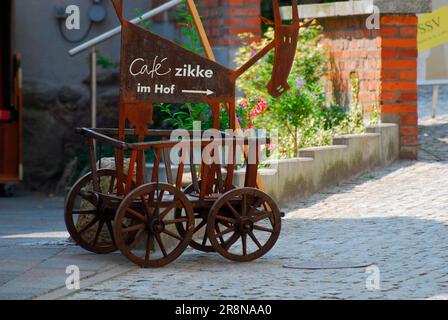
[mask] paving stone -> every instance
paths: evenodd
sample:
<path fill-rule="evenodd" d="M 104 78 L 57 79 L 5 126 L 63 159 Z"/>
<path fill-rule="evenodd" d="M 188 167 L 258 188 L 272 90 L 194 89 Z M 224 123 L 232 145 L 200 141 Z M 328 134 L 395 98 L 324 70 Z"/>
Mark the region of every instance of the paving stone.
<path fill-rule="evenodd" d="M 312 196 L 308 200 L 292 203 L 284 209 L 287 213 L 278 243 L 266 256 L 254 262 L 242 264 L 228 261 L 216 254 L 205 254 L 194 251 L 187 252 L 172 264 L 160 269 L 138 269 L 105 282 L 87 288 L 66 299 L 277 299 L 448 299 L 448 115 L 433 120 L 429 119 L 421 121 L 422 149 L 420 162 L 400 161 L 388 167 L 379 169 Z M 363 269 L 297 270 L 283 268 L 285 264 L 295 262 L 324 262 L 329 265 L 346 261 L 353 263 L 373 262 L 379 267 L 380 289 L 371 291 L 366 285 L 369 274 Z"/>

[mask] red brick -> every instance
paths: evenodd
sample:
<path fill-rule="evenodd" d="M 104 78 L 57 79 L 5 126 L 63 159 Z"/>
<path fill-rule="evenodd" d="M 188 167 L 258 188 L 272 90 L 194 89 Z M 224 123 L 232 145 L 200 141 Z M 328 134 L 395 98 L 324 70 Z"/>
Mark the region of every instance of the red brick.
<path fill-rule="evenodd" d="M 413 136 L 413 135 L 417 136 L 418 134 L 418 126 L 400 126 L 400 135 L 405 136 Z"/>
<path fill-rule="evenodd" d="M 404 70 L 400 71 L 400 79 L 408 79 L 413 80 L 417 79 L 417 71 L 415 70 Z"/>
<path fill-rule="evenodd" d="M 396 92 L 383 92 L 382 91 L 381 96 L 382 103 L 393 103 L 398 102 L 398 98 L 399 94 Z"/>
<path fill-rule="evenodd" d="M 381 109 L 383 113 L 416 113 L 417 111 L 417 105 L 394 105 L 384 104 Z"/>
<path fill-rule="evenodd" d="M 418 116 L 416 115 L 404 115 L 400 116 L 400 123 L 403 124 L 417 124 L 418 122 Z"/>
<path fill-rule="evenodd" d="M 387 26 L 411 25 L 414 25 L 418 23 L 418 18 L 414 15 L 407 15 L 403 16 L 393 15 L 389 15 L 381 17 L 381 24 Z"/>
<path fill-rule="evenodd" d="M 402 146 L 411 146 L 418 145 L 419 143 L 417 134 L 412 136 L 401 136 L 400 138 L 400 142 Z"/>
<path fill-rule="evenodd" d="M 401 27 L 400 30 L 400 36 L 407 37 L 413 37 L 417 36 L 418 30 L 416 26 L 414 27 Z"/>
<path fill-rule="evenodd" d="M 401 93 L 399 99 L 400 101 L 407 102 L 413 102 L 418 100 L 418 93 L 416 92 L 407 92 L 405 93 Z"/>
<path fill-rule="evenodd" d="M 398 55 L 399 53 L 399 57 L 404 58 L 417 58 L 418 56 L 418 52 L 417 48 L 413 49 L 403 49 L 399 50 Z"/>
<path fill-rule="evenodd" d="M 382 47 L 384 48 L 388 47 L 393 48 L 399 47 L 416 48 L 417 46 L 417 39 L 415 38 L 410 39 L 392 38 L 386 38 L 382 40 Z"/>
<path fill-rule="evenodd" d="M 383 60 L 382 65 L 383 68 L 388 69 L 416 69 L 417 67 L 417 61 L 418 60 L 415 59 L 411 60 Z"/>
<path fill-rule="evenodd" d="M 381 50 L 381 57 L 384 58 L 397 58 L 398 56 L 398 50 L 394 49 L 385 49 Z"/>
<path fill-rule="evenodd" d="M 398 35 L 398 28 L 392 28 L 388 27 L 390 28 L 381 28 L 380 31 L 380 35 L 384 37 L 394 36 Z"/>
<path fill-rule="evenodd" d="M 383 81 L 382 86 L 382 90 L 385 91 L 412 91 L 417 90 L 417 84 L 415 81 L 407 82 L 384 81 Z"/>

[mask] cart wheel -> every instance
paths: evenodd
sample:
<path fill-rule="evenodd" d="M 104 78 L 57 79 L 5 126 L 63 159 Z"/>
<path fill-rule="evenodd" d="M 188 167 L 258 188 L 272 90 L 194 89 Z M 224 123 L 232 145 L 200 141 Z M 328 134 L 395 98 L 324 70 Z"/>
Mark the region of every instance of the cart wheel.
<path fill-rule="evenodd" d="M 219 228 L 208 228 L 208 232 L 209 238 L 215 250 L 223 256 L 231 260 L 243 262 L 254 260 L 266 254 L 275 244 L 279 236 L 281 228 L 281 216 L 280 211 L 274 200 L 269 196 L 258 189 L 245 187 L 232 190 L 224 194 L 211 208 L 208 219 L 208 225 L 217 225 Z"/>
<path fill-rule="evenodd" d="M 208 234 L 206 230 L 207 222 L 209 210 L 205 208 L 204 209 L 198 208 L 194 208 L 195 222 L 196 227 L 194 228 L 193 238 L 190 243 L 190 246 L 195 249 L 204 252 L 215 252 L 215 250 L 208 239 Z M 190 184 L 182 191 L 186 194 L 191 194 L 194 190 L 194 184 Z M 204 232 L 201 243 L 196 241 L 194 235 L 202 230 Z M 180 235 L 185 235 L 185 230 L 182 224 L 178 223 L 180 224 L 176 224 L 176 227 Z M 180 208 L 175 210 L 175 217 L 177 218 L 181 212 Z M 197 181 L 200 185 L 201 180 Z"/>
<path fill-rule="evenodd" d="M 113 220 L 115 216 L 116 209 L 106 207 L 93 192 L 92 174 L 88 173 L 77 181 L 71 189 L 67 197 L 65 205 L 65 222 L 70 235 L 75 242 L 83 248 L 89 251 L 100 254 L 110 253 L 117 250 L 116 246 L 113 242 Z M 101 191 L 105 193 L 116 193 L 117 187 L 116 170 L 104 169 L 99 169 L 98 174 L 100 183 Z"/>
<path fill-rule="evenodd" d="M 139 187 L 126 196 L 118 209 L 115 221 L 115 238 L 118 247 L 124 255 L 137 265 L 144 267 L 161 267 L 175 260 L 186 248 L 190 242 L 194 231 L 194 214 L 191 204 L 183 192 L 171 185 L 163 183 L 151 183 Z M 177 232 L 174 225 L 182 223 L 186 233 L 182 235 Z M 173 211 L 176 208 L 180 209 L 180 213 L 175 219 Z M 129 236 L 130 232 L 135 235 Z"/>

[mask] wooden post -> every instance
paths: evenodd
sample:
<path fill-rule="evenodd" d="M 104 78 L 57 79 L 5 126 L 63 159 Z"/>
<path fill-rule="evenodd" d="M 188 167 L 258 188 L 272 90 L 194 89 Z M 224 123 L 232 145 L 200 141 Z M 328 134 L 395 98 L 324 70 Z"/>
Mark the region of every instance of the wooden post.
<path fill-rule="evenodd" d="M 199 33 L 200 39 L 206 53 L 207 57 L 211 60 L 216 62 L 216 59 L 213 53 L 208 37 L 206 33 L 195 3 L 194 0 L 187 0 L 188 7 L 191 14 L 194 22 Z M 258 173 L 257 174 L 257 185 L 260 190 L 264 191 L 264 186 L 262 182 Z M 248 157 L 248 149 L 245 145 L 244 149 L 244 153 L 246 158 Z M 238 121 L 236 121 L 235 126 L 236 129 L 241 129 L 240 125 Z M 226 104 L 227 111 L 230 112 L 230 105 Z"/>

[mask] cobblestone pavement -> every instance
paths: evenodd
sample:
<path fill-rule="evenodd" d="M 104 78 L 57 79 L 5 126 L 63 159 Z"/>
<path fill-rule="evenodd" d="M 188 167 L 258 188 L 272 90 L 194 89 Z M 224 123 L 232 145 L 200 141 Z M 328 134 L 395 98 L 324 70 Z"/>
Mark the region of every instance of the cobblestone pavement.
<path fill-rule="evenodd" d="M 228 261 L 218 255 L 189 251 L 172 264 L 160 269 L 134 269 L 124 275 L 102 283 L 85 288 L 68 299 L 303 299 L 405 299 L 448 298 L 448 116 L 440 119 L 423 121 L 421 133 L 424 144 L 420 162 L 398 162 L 389 167 L 377 170 L 315 195 L 306 201 L 292 204 L 286 211 L 281 237 L 275 247 L 264 257 L 254 262 L 242 264 Z M 316 267 L 357 265 L 375 263 L 379 272 L 379 288 L 369 285 L 376 268 L 322 269 L 315 270 L 289 269 L 284 266 L 312 266 Z"/>

